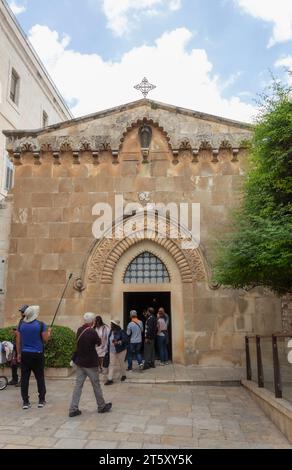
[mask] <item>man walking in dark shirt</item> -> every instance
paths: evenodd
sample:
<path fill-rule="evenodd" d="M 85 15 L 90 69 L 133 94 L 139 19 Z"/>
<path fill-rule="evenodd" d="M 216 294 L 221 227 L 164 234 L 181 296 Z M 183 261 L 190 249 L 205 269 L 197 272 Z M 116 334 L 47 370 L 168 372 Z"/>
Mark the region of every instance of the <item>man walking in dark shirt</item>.
<path fill-rule="evenodd" d="M 94 392 L 98 408 L 98 413 L 104 413 L 109 411 L 112 407 L 111 403 L 105 403 L 99 381 L 99 369 L 98 356 L 96 350 L 96 346 L 100 346 L 101 340 L 93 327 L 96 315 L 92 313 L 86 313 L 84 316 L 84 325 L 78 329 L 77 336 L 77 348 L 74 360 L 77 367 L 76 376 L 76 382 L 68 417 L 75 417 L 81 415 L 81 411 L 78 409 L 84 383 L 87 377 L 90 379 Z"/>
<path fill-rule="evenodd" d="M 144 355 L 144 370 L 151 368 L 155 368 L 155 341 L 157 325 L 157 320 L 155 316 L 155 312 L 153 308 L 148 308 L 146 315 L 145 332 Z"/>

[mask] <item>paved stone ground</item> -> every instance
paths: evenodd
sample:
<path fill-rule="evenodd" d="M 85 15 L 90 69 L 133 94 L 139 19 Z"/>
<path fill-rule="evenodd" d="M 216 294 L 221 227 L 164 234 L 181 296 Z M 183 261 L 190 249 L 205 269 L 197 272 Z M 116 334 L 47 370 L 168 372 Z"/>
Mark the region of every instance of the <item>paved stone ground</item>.
<path fill-rule="evenodd" d="M 181 383 L 181 384 L 188 383 L 194 384 L 197 382 L 210 385 L 213 385 L 213 382 L 239 382 L 246 376 L 245 368 L 202 366 L 195 365 L 191 366 L 185 366 L 171 363 L 167 366 L 159 366 L 157 360 L 156 364 L 156 368 L 141 372 L 137 366 L 136 362 L 133 363 L 134 369 L 132 373 L 128 373 L 128 381 L 131 383 Z"/>
<path fill-rule="evenodd" d="M 26 448 L 123 449 L 144 448 L 142 449 L 169 448 L 292 448 L 286 439 L 263 413 L 242 387 L 214 387 L 186 385 L 117 383 L 110 387 L 103 386 L 106 400 L 113 403 L 112 412 L 104 415 L 97 414 L 92 390 L 89 382 L 85 385 L 80 407 L 83 413 L 80 417 L 68 419 L 68 405 L 71 398 L 74 380 L 47 380 L 47 406 L 43 409 L 37 409 L 36 385 L 32 382 L 30 392 L 32 407 L 29 411 L 22 411 L 19 388 L 10 387 L 0 393 L 1 404 L 0 411 L 0 448 L 8 449 L 17 448 Z"/>

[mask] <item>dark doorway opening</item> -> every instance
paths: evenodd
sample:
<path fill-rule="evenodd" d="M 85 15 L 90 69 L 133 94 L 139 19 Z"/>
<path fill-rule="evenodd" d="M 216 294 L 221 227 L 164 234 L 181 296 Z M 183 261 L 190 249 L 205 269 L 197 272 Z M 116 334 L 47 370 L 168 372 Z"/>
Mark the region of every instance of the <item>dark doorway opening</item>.
<path fill-rule="evenodd" d="M 136 310 L 138 314 L 139 319 L 145 323 L 145 318 L 143 314 L 149 307 L 153 307 L 155 311 L 155 314 L 157 314 L 159 308 L 163 307 L 165 311 L 170 317 L 169 328 L 169 356 L 172 360 L 172 347 L 171 316 L 171 292 L 129 292 L 124 294 L 124 327 L 125 329 L 129 322 L 129 315 L 131 310 Z"/>

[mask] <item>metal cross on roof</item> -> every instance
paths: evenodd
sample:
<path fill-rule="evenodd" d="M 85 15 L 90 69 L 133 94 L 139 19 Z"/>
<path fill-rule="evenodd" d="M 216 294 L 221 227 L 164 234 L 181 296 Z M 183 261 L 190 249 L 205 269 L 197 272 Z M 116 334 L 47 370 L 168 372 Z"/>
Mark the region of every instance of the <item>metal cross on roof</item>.
<path fill-rule="evenodd" d="M 147 98 L 148 93 L 156 88 L 158 88 L 154 85 L 150 84 L 146 77 L 145 77 L 140 84 L 139 84 L 133 87 L 139 91 L 141 91 L 145 99 L 146 98 Z"/>

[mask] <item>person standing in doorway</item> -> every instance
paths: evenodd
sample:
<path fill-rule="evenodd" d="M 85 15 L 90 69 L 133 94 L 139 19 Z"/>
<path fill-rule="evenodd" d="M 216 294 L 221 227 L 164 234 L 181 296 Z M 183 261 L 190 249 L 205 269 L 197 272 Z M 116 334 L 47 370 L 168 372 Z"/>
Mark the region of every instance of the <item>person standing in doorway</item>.
<path fill-rule="evenodd" d="M 84 315 L 84 325 L 77 330 L 77 348 L 74 360 L 77 367 L 76 376 L 76 381 L 68 416 L 71 418 L 81 415 L 81 411 L 78 409 L 84 383 L 87 377 L 90 379 L 96 399 L 98 409 L 98 413 L 102 413 L 109 412 L 112 407 L 112 403 L 105 403 L 99 381 L 98 357 L 96 347 L 101 345 L 101 341 L 97 333 L 94 328 L 95 315 L 89 312 Z"/>
<path fill-rule="evenodd" d="M 153 308 L 149 307 L 146 313 L 145 333 L 144 354 L 144 370 L 151 368 L 155 368 L 155 341 L 157 326 L 157 320 L 155 316 L 155 312 Z"/>
<path fill-rule="evenodd" d="M 168 333 L 167 326 L 165 319 L 164 311 L 160 311 L 162 310 L 160 308 L 158 313 L 157 330 L 157 338 L 160 360 L 160 364 L 161 366 L 168 365 L 168 349 L 167 347 L 168 341 L 167 342 L 168 337 Z"/>
<path fill-rule="evenodd" d="M 27 411 L 31 406 L 28 393 L 29 389 L 29 383 L 31 372 L 34 373 L 37 383 L 39 398 L 38 408 L 43 408 L 46 404 L 45 400 L 46 390 L 44 372 L 45 365 L 44 348 L 44 344 L 47 343 L 50 338 L 51 332 L 51 328 L 47 329 L 47 326 L 43 322 L 36 320 L 39 316 L 40 308 L 39 306 L 30 306 L 25 310 L 23 320 L 19 324 L 16 339 L 17 355 L 17 359 L 20 364 L 21 361 L 21 392 L 23 403 L 23 409 Z"/>
<path fill-rule="evenodd" d="M 127 351 L 128 343 L 128 337 L 125 331 L 121 328 L 119 320 L 113 320 L 111 323 L 111 330 L 109 336 L 109 352 L 110 358 L 108 379 L 105 383 L 105 385 L 112 385 L 115 368 L 119 368 L 121 373 L 121 382 L 124 382 L 126 379 L 126 371 L 125 360 Z"/>
<path fill-rule="evenodd" d="M 170 318 L 168 314 L 166 313 L 164 308 L 162 307 L 160 307 L 158 311 L 158 316 L 159 316 L 163 315 L 162 316 L 164 319 L 166 323 L 167 329 L 169 329 L 170 322 Z"/>
<path fill-rule="evenodd" d="M 128 371 L 132 371 L 133 365 L 133 355 L 135 354 L 140 369 L 143 369 L 143 362 L 141 354 L 142 340 L 143 326 L 143 322 L 138 319 L 138 313 L 133 309 L 130 313 L 130 318 L 131 320 L 127 327 L 127 334 L 130 338 L 130 342 L 128 348 Z"/>

